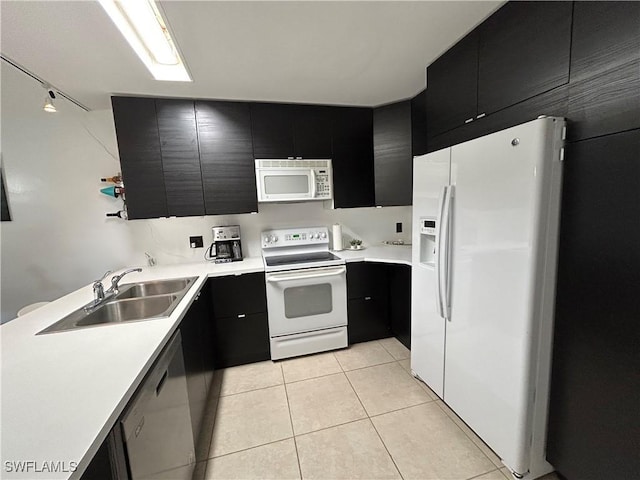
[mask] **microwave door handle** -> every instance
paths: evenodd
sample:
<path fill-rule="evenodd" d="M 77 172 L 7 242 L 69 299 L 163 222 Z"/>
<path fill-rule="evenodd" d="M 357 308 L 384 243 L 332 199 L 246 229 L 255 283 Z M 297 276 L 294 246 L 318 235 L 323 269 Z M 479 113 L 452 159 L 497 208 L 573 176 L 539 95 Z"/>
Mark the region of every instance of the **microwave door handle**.
<path fill-rule="evenodd" d="M 311 191 L 311 198 L 315 198 L 316 196 L 316 174 L 314 169 L 311 169 L 310 172 L 312 186 Z"/>

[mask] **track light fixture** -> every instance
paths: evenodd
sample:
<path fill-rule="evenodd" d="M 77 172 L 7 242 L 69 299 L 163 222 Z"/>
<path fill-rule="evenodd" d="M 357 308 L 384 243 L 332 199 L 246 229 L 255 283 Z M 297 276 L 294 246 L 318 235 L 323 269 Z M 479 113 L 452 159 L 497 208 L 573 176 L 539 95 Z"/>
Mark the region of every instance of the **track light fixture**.
<path fill-rule="evenodd" d="M 45 98 L 45 101 L 43 109 L 46 112 L 50 113 L 54 113 L 57 111 L 53 101 L 56 97 L 52 89 L 48 88 L 46 88 L 47 90 L 47 94 Z"/>

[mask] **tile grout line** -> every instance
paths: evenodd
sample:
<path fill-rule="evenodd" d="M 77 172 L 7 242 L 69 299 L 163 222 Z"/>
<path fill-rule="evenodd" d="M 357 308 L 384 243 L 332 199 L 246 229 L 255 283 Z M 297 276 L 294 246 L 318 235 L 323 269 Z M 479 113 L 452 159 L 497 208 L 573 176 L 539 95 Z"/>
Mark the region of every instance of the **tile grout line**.
<path fill-rule="evenodd" d="M 362 406 L 369 422 L 373 428 L 390 458 L 396 469 L 400 478 L 404 480 L 404 478 L 395 460 L 389 451 L 387 447 L 375 426 L 373 422 L 369 413 L 364 405 L 351 381 L 345 371 L 345 375 L 351 387 Z"/>
<path fill-rule="evenodd" d="M 288 393 L 287 384 L 285 380 L 284 373 L 282 366 L 280 363 L 280 368 L 283 380 L 283 384 L 285 392 L 285 396 L 287 401 L 287 407 L 289 415 L 294 444 L 294 446 L 296 453 L 296 459 L 297 461 L 299 474 L 301 479 L 303 478 L 302 473 L 297 443 L 296 439 L 296 435 L 293 423 L 292 415 L 291 410 L 291 406 L 289 400 Z"/>
<path fill-rule="evenodd" d="M 203 460 L 203 462 L 207 461 L 207 462 L 244 452 L 281 442 L 286 441 L 284 440 L 294 439 L 294 436 L 290 436 L 276 440 L 270 441 L 263 444 L 256 445 L 248 447 L 238 450 L 230 452 L 225 453 L 217 456 L 208 458 L 207 460 Z"/>
<path fill-rule="evenodd" d="M 441 400 L 442 404 L 441 406 L 436 400 L 435 403 L 441 409 L 446 416 L 471 442 L 489 461 L 489 462 L 499 470 L 502 467 L 495 465 L 494 461 L 485 453 L 483 449 L 478 446 L 474 440 L 448 413 L 443 407 L 444 401 Z M 486 445 L 482 439 L 478 436 L 481 442 L 495 454 L 499 458 L 488 445 Z M 471 429 L 467 425 L 467 428 Z M 484 473 L 490 473 L 489 471 Z M 456 413 L 452 411 L 454 414 Z M 476 436 L 478 435 L 474 433 Z"/>

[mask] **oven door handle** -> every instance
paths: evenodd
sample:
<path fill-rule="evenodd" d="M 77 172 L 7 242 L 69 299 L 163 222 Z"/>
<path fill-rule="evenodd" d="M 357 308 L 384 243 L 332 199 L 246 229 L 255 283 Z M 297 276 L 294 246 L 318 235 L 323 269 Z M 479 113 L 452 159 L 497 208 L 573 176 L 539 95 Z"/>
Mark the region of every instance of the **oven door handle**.
<path fill-rule="evenodd" d="M 267 282 L 275 283 L 294 280 L 298 280 L 311 279 L 332 276 L 340 275 L 346 272 L 346 267 L 340 267 L 339 269 L 323 271 L 323 272 L 311 274 L 291 274 L 279 276 L 277 275 L 270 275 L 266 278 Z"/>

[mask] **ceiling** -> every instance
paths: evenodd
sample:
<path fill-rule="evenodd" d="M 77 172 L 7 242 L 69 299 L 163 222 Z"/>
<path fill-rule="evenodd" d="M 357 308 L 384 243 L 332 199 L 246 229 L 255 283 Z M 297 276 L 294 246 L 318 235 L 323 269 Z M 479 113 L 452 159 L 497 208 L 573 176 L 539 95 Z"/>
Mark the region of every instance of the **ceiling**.
<path fill-rule="evenodd" d="M 189 83 L 155 81 L 96 1 L 13 1 L 1 0 L 0 4 L 1 48 L 3 54 L 92 109 L 110 108 L 110 94 L 120 94 L 374 106 L 414 96 L 425 87 L 425 67 L 505 2 L 499 1 L 296 1 L 160 1 L 161 8 L 194 81 Z"/>

